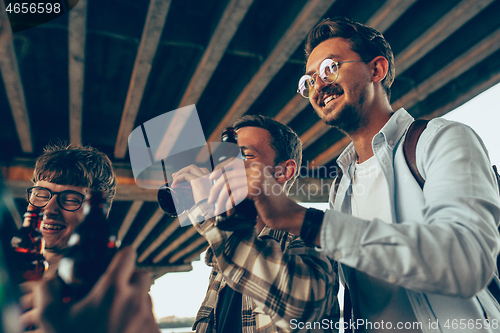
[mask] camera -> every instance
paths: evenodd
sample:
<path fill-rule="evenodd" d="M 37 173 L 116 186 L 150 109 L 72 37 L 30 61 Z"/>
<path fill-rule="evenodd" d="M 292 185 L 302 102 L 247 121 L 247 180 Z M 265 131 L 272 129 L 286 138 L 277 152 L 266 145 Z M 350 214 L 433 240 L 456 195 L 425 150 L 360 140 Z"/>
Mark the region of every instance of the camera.
<path fill-rule="evenodd" d="M 172 217 L 176 217 L 187 212 L 195 205 L 192 188 L 187 181 L 174 189 L 167 184 L 162 185 L 158 191 L 157 198 L 160 207 L 166 214 Z M 256 224 L 257 213 L 253 201 L 246 199 L 237 204 L 230 214 L 224 213 L 216 217 L 216 222 L 219 229 L 231 231 L 250 228 Z M 222 131 L 221 140 L 222 141 L 210 155 L 210 160 L 213 171 L 215 165 L 217 165 L 231 158 L 244 158 L 237 144 L 237 138 L 236 131 L 231 126 Z"/>

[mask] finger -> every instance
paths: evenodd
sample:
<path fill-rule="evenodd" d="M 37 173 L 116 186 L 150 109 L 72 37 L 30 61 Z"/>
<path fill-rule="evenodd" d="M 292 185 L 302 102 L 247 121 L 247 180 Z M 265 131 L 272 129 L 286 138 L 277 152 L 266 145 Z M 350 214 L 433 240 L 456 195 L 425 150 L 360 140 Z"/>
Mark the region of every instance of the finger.
<path fill-rule="evenodd" d="M 225 174 L 222 175 L 214 184 L 210 192 L 209 197 L 209 202 L 215 203 L 215 213 L 218 215 L 226 210 L 223 208 L 226 207 L 226 201 L 231 201 L 230 194 L 230 189 L 226 180 L 227 179 Z"/>
<path fill-rule="evenodd" d="M 180 173 L 182 174 L 177 174 L 174 178 L 173 182 L 171 183 L 171 187 L 174 188 L 176 188 L 180 184 L 184 182 L 190 182 L 198 178 L 198 176 L 193 175 L 189 173 Z"/>
<path fill-rule="evenodd" d="M 61 331 L 61 329 L 56 329 L 64 326 L 64 320 L 68 317 L 67 313 L 69 310 L 68 306 L 62 302 L 62 284 L 59 278 L 55 278 L 44 281 L 34 293 L 35 307 L 40 311 L 38 312 L 39 318 L 39 324 L 44 330 L 44 332 L 52 331 L 48 327 L 53 327 L 57 332 Z"/>
<path fill-rule="evenodd" d="M 210 172 L 205 168 L 200 168 L 195 165 L 191 165 L 186 167 L 185 167 L 180 170 L 177 172 L 172 174 L 173 180 L 172 184 L 170 185 L 174 188 L 177 187 L 180 183 L 185 182 L 190 182 L 204 176 L 208 175 Z"/>
<path fill-rule="evenodd" d="M 222 176 L 222 170 L 221 168 L 219 169 L 214 169 L 214 171 L 210 174 L 209 178 L 211 181 L 215 181 L 216 180 Z"/>
<path fill-rule="evenodd" d="M 32 308 L 33 308 L 34 302 L 34 296 L 33 292 L 30 292 L 25 294 L 19 298 L 19 301 L 22 311 L 26 311 Z"/>
<path fill-rule="evenodd" d="M 218 170 L 210 175 L 209 179 L 213 182 L 208 199 L 209 203 L 215 203 L 219 194 L 221 191 L 225 186 L 225 180 L 223 174 Z M 214 176 L 217 172 L 218 176 L 216 177 Z"/>
<path fill-rule="evenodd" d="M 210 192 L 208 201 L 211 203 L 216 203 L 218 208 L 222 208 L 226 206 L 225 201 L 229 199 L 229 195 L 236 189 L 240 187 L 247 187 L 247 180 L 245 175 L 239 171 L 233 171 L 235 170 L 222 174 L 222 176 L 215 181 Z"/>
<path fill-rule="evenodd" d="M 29 327 L 33 327 L 40 326 L 39 323 L 40 314 L 39 316 L 39 310 L 37 310 L 33 309 L 22 314 L 19 319 L 20 320 L 20 324 L 23 330 L 27 330 Z"/>
<path fill-rule="evenodd" d="M 194 176 L 195 176 L 199 177 L 211 173 L 205 168 L 201 168 L 197 166 L 192 164 L 192 165 L 187 166 L 172 174 L 173 177 L 186 173 L 191 174 Z"/>
<path fill-rule="evenodd" d="M 28 293 L 32 292 L 36 285 L 40 283 L 41 282 L 35 281 L 26 281 L 28 282 L 24 282 L 19 285 L 20 288 L 22 293 Z"/>

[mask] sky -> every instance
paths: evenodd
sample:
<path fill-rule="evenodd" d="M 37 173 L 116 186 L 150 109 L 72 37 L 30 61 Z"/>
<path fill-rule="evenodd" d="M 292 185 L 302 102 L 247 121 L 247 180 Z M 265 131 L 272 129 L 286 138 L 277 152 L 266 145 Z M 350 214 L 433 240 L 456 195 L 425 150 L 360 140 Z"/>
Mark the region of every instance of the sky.
<path fill-rule="evenodd" d="M 156 281 L 151 290 L 155 313 L 157 318 L 174 315 L 178 317 L 194 317 L 204 299 L 208 285 L 208 280 L 211 269 L 204 264 L 204 253 L 201 254 L 201 261 L 193 261 L 193 270 L 189 272 L 177 273 L 168 273 Z M 444 118 L 465 123 L 477 132 L 487 147 L 492 163 L 500 167 L 500 104 L 498 96 L 500 96 L 500 84 L 498 84 L 468 102 L 445 115 Z M 314 204 L 315 209 L 320 207 Z"/>

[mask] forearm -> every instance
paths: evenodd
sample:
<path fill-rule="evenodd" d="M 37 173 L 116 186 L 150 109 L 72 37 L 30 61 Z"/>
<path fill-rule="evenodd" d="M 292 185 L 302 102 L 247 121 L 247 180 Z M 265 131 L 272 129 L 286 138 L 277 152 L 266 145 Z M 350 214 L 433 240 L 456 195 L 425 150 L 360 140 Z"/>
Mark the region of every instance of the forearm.
<path fill-rule="evenodd" d="M 346 265 L 389 282 L 417 291 L 466 297 L 470 297 L 486 286 L 492 276 L 500 242 L 496 224 L 500 219 L 500 204 L 497 185 L 483 144 L 474 132 L 466 126 L 440 119 L 435 119 L 430 122 L 418 141 L 416 156 L 418 169 L 426 181 L 422 192 L 405 164 L 401 145 L 395 153 L 394 167 L 385 165 L 389 184 L 394 183 L 394 196 L 391 208 L 395 210 L 391 221 L 382 221 L 378 219 L 367 221 L 351 216 L 348 201 L 350 197 L 344 193 L 349 186 L 349 178 L 344 178 L 334 206 L 346 214 L 330 211 L 325 214 L 321 234 L 321 247 L 328 255 Z"/>
<path fill-rule="evenodd" d="M 274 321 L 277 326 L 287 323 L 292 319 L 299 319 L 304 321 L 318 319 L 322 317 L 332 306 L 337 289 L 336 284 L 336 272 L 327 258 L 310 247 L 305 247 L 300 240 L 295 241 L 283 253 L 279 243 L 272 239 L 259 239 L 256 233 L 244 235 L 236 232 L 231 235 L 220 231 L 216 227 L 207 229 L 204 234 L 214 252 L 217 264 L 224 278 L 230 287 L 254 299 Z"/>
<path fill-rule="evenodd" d="M 489 235 L 473 232 L 468 228 L 458 223 L 444 222 L 424 224 L 413 221 L 397 224 L 388 224 L 380 220 L 367 221 L 334 211 L 327 211 L 321 233 L 322 251 L 330 257 L 348 266 L 391 283 L 396 284 L 411 290 L 466 297 L 470 297 L 483 288 L 492 277 L 495 264 L 492 258 L 496 258 L 496 248 L 494 244 L 497 240 L 493 229 Z"/>

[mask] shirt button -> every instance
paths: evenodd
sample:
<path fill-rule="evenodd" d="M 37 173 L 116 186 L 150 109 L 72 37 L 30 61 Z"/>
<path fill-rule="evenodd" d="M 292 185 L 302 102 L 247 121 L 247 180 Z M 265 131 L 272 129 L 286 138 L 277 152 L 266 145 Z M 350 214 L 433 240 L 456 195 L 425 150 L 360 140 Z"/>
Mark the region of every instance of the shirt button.
<path fill-rule="evenodd" d="M 396 277 L 391 275 L 390 277 L 389 275 L 388 282 L 391 283 L 395 283 L 396 281 Z"/>

